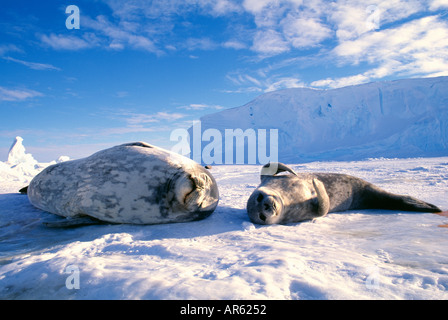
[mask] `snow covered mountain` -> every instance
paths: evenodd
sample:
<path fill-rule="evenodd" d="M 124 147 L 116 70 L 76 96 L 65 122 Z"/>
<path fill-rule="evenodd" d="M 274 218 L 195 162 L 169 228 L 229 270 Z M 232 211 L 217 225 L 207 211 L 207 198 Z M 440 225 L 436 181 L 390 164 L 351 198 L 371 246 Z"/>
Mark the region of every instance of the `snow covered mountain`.
<path fill-rule="evenodd" d="M 435 78 L 412 79 L 372 83 L 329 90 L 302 88 L 287 89 L 264 94 L 243 106 L 225 110 L 202 117 L 200 123 L 202 135 L 202 152 L 214 140 L 203 135 L 207 129 L 216 129 L 211 133 L 219 131 L 223 139 L 222 148 L 214 148 L 215 159 L 220 157 L 219 152 L 223 151 L 222 160 L 229 150 L 235 154 L 235 146 L 226 149 L 224 141 L 227 129 L 254 129 L 255 133 L 262 129 L 278 129 L 278 160 L 284 162 L 299 162 L 319 160 L 356 160 L 380 157 L 423 157 L 448 155 L 448 76 Z M 248 163 L 247 138 L 245 144 L 246 155 L 244 163 Z M 194 135 L 194 130 L 190 127 L 190 136 L 199 141 Z M 258 156 L 257 163 L 263 163 Z M 270 145 L 267 138 L 265 144 Z"/>

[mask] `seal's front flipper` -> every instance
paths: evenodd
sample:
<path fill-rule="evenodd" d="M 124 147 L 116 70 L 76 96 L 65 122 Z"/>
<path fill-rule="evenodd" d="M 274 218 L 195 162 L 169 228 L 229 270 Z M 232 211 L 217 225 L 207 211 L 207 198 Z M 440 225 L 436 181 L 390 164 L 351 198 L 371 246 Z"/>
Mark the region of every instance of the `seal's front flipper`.
<path fill-rule="evenodd" d="M 58 221 L 45 222 L 43 223 L 46 227 L 53 228 L 68 228 L 84 226 L 91 225 L 104 224 L 104 222 L 100 220 L 88 216 L 84 216 L 84 217 L 73 218 L 69 218 Z"/>

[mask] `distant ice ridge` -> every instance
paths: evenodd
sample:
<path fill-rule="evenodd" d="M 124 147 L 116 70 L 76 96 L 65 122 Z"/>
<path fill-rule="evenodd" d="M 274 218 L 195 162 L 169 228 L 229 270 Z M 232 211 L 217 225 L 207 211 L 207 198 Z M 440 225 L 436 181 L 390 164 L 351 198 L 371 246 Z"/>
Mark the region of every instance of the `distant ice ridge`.
<path fill-rule="evenodd" d="M 394 158 L 448 156 L 448 77 L 413 79 L 379 82 L 328 90 L 298 88 L 281 90 L 264 94 L 243 106 L 225 110 L 200 118 L 202 132 L 208 129 L 218 129 L 224 137 L 226 129 L 278 129 L 278 139 L 279 161 L 288 162 L 299 162 L 321 160 L 357 160 L 382 157 Z M 207 142 L 202 141 L 202 148 L 207 147 Z"/>
<path fill-rule="evenodd" d="M 23 138 L 17 135 L 9 151 L 7 162 L 0 162 L 0 181 L 14 181 L 28 183 L 36 175 L 45 168 L 50 165 L 69 160 L 69 157 L 65 156 L 61 156 L 58 160 L 47 163 L 39 163 L 31 154 L 27 153 L 23 144 Z"/>
<path fill-rule="evenodd" d="M 6 163 L 12 166 L 15 166 L 20 164 L 25 163 L 29 165 L 33 164 L 37 164 L 37 162 L 33 157 L 31 154 L 27 154 L 25 148 L 22 143 L 23 142 L 23 138 L 19 136 L 17 136 L 14 141 L 9 151 L 8 155 L 8 159 Z"/>

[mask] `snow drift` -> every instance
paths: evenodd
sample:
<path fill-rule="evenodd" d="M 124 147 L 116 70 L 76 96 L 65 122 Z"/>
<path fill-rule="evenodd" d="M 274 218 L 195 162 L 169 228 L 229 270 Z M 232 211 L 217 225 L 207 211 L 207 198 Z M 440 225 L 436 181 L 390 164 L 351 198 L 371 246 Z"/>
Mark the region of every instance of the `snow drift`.
<path fill-rule="evenodd" d="M 298 162 L 318 160 L 357 160 L 375 157 L 396 157 L 400 158 L 438 156 L 448 155 L 448 77 L 413 79 L 372 83 L 329 90 L 320 90 L 305 88 L 287 89 L 264 94 L 243 106 L 222 111 L 201 117 L 202 132 L 208 129 L 218 129 L 224 138 L 226 129 L 278 129 L 278 138 L 279 162 Z M 202 142 L 203 149 L 207 142 Z"/>

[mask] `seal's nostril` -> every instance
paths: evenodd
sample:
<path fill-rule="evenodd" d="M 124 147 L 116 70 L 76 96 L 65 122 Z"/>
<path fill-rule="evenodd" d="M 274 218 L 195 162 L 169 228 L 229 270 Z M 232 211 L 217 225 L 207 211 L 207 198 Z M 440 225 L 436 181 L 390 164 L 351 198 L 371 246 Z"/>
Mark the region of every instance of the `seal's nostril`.
<path fill-rule="evenodd" d="M 262 221 L 266 221 L 266 216 L 263 214 L 261 212 L 259 216 Z"/>
<path fill-rule="evenodd" d="M 261 202 L 262 201 L 264 197 L 263 194 L 260 193 L 257 198 L 257 200 L 256 198 L 257 202 Z"/>

